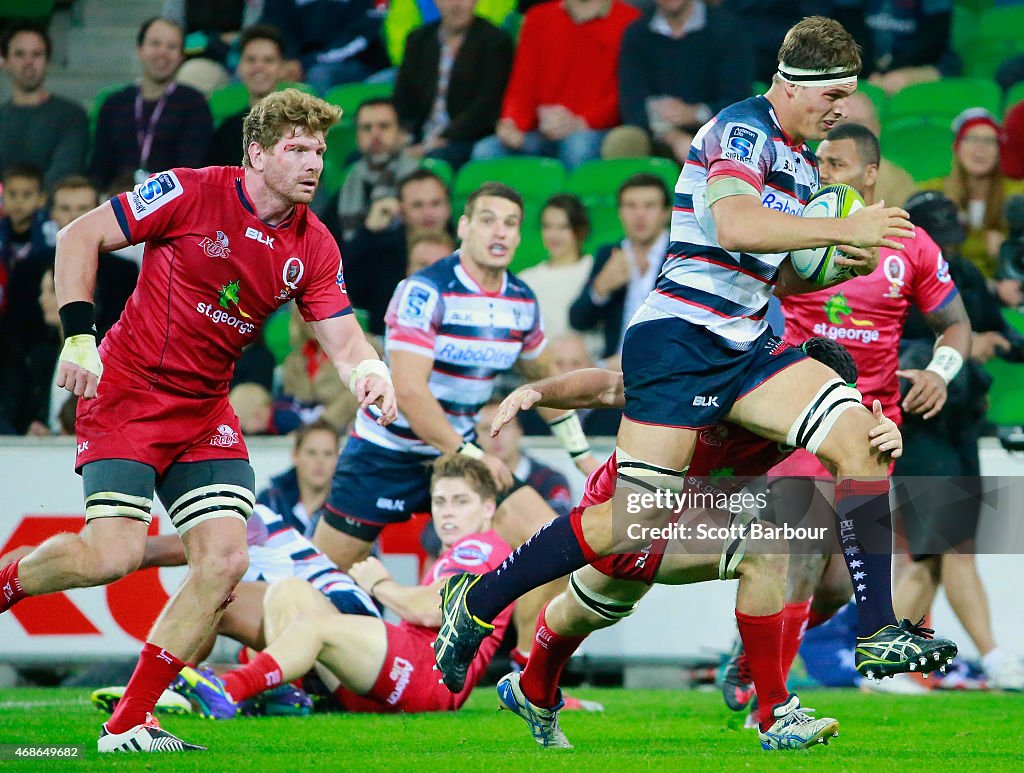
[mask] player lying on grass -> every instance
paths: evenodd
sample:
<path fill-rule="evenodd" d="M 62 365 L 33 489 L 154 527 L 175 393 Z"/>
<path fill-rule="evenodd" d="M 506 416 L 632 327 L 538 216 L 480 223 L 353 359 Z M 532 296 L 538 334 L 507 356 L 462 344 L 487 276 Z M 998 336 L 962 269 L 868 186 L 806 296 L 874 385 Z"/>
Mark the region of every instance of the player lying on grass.
<path fill-rule="evenodd" d="M 234 717 L 241 702 L 270 687 L 299 678 L 315 666 L 345 710 L 374 713 L 448 711 L 460 708 L 485 670 L 500 643 L 512 612 L 508 608 L 496 619 L 494 632 L 483 644 L 470 668 L 465 688 L 455 695 L 437 681 L 430 644 L 436 636 L 440 618 L 436 597 L 444 579 L 452 573 L 488 571 L 498 566 L 512 549 L 491 527 L 496 495 L 495 483 L 485 464 L 464 455 L 445 455 L 434 462 L 431 484 L 432 521 L 445 549 L 417 587 L 398 584 L 379 561 L 371 557 L 352 566 L 350 573 L 359 585 L 403 620 L 398 626 L 373 617 L 342 614 L 306 582 L 289 578 L 270 585 L 264 603 L 264 625 L 269 646 L 247 664 L 218 678 L 212 671 L 183 669 L 178 689 L 201 705 L 206 713 L 221 720 Z"/>
<path fill-rule="evenodd" d="M 256 505 L 247 525 L 249 568 L 234 592 L 235 599 L 229 604 L 217 626 L 216 634 L 226 636 L 253 650 L 262 650 L 266 645 L 263 621 L 265 595 L 270 584 L 289 577 L 302 580 L 321 593 L 341 614 L 381 616 L 370 596 L 356 584 L 350 575 L 341 571 L 304 536 L 283 521 L 280 515 L 263 505 Z M 258 706 L 242 707 L 245 711 L 273 714 L 308 714 L 312 703 L 303 691 L 285 684 L 262 695 Z M 142 568 L 157 566 L 180 566 L 185 564 L 184 547 L 177 534 L 148 537 Z M 94 690 L 91 701 L 99 708 L 112 712 L 123 692 L 123 686 Z M 200 662 L 206 658 L 215 643 L 215 634 L 193 655 L 192 662 Z"/>
<path fill-rule="evenodd" d="M 543 746 L 569 746 L 556 720 L 560 705 L 557 683 L 564 664 L 591 631 L 606 627 L 631 614 L 652 583 L 685 584 L 713 579 L 741 578 L 736 613 L 740 633 L 750 657 L 755 685 L 761 697 L 760 739 L 764 749 L 805 748 L 837 734 L 838 723 L 832 719 L 814 719 L 786 687 L 782 666 L 782 652 L 800 632 L 784 630 L 782 613 L 788 546 L 778 539 L 753 540 L 748 537 L 728 536 L 720 552 L 701 551 L 695 539 L 656 540 L 637 553 L 607 556 L 571 574 L 569 588 L 549 604 L 539 617 L 534 646 L 525 672 L 504 677 L 497 688 L 503 706 L 526 720 L 536 741 Z M 756 476 L 764 473 L 793 450 L 762 438 L 726 421 L 699 434 L 689 473 L 691 483 L 713 479 L 721 490 L 741 484 L 742 478 L 722 479 L 718 474 L 730 467 L 732 476 Z M 622 405 L 623 385 L 621 374 L 591 368 L 518 388 L 502 403 L 491 430 L 497 432 L 520 411 L 539 405 L 567 407 L 598 407 Z M 803 345 L 806 353 L 833 368 L 845 382 L 856 381 L 856 367 L 841 345 L 827 339 L 811 339 Z M 875 452 L 899 456 L 903 444 L 896 424 L 883 415 L 877 402 L 873 408 L 878 423 L 866 438 Z M 615 455 L 589 477 L 581 508 L 609 501 L 614 491 Z M 753 521 L 749 517 L 730 521 L 734 525 Z"/>

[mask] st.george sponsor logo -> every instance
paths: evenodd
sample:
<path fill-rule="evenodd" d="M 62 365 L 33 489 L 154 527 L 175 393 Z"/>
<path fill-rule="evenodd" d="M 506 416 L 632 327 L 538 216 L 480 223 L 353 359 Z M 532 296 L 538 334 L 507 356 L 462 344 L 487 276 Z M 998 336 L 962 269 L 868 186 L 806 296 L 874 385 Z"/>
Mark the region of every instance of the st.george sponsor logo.
<path fill-rule="evenodd" d="M 386 700 L 388 704 L 395 705 L 401 698 L 404 692 L 410 683 L 414 668 L 413 664 L 409 661 L 401 657 L 395 656 L 389 675 L 390 679 L 395 683 L 395 687 L 388 696 Z"/>
<path fill-rule="evenodd" d="M 814 326 L 814 334 L 836 340 L 856 341 L 864 343 L 873 343 L 878 341 L 880 336 L 878 330 L 874 328 L 848 328 L 840 326 L 830 325 L 826 323 L 819 323 Z"/>
<path fill-rule="evenodd" d="M 436 354 L 436 359 L 451 364 L 486 366 L 501 370 L 511 368 L 518 358 L 518 351 L 507 351 L 494 346 L 489 346 L 478 348 L 458 347 L 451 343 L 446 343 Z"/>
<path fill-rule="evenodd" d="M 216 324 L 225 324 L 236 329 L 243 335 L 248 335 L 255 331 L 256 325 L 239 318 L 235 316 L 228 311 L 225 311 L 212 304 L 200 302 L 196 306 L 196 311 L 208 317 Z"/>

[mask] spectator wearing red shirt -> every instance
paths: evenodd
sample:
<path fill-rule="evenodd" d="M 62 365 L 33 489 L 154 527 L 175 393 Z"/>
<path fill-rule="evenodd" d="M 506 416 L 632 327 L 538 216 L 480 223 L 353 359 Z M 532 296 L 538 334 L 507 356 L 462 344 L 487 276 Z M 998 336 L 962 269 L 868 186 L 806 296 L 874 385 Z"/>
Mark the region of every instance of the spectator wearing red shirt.
<path fill-rule="evenodd" d="M 619 124 L 617 72 L 620 48 L 625 28 L 641 14 L 620 0 L 564 0 L 545 3 L 532 8 L 526 13 L 509 83 L 495 134 L 476 143 L 473 159 L 487 159 L 513 154 L 537 155 L 558 157 L 569 169 L 598 156 L 606 130 Z"/>

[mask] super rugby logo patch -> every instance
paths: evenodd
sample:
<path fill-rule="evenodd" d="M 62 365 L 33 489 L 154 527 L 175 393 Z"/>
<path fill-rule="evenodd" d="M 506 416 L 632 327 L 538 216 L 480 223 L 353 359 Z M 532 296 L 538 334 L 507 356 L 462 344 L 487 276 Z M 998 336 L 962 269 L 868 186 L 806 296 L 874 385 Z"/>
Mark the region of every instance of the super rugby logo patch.
<path fill-rule="evenodd" d="M 137 186 L 126 195 L 130 210 L 137 221 L 151 214 L 183 194 L 183 187 L 174 172 L 168 171 L 151 176 Z"/>
<path fill-rule="evenodd" d="M 746 125 L 735 123 L 727 123 L 724 129 L 722 144 L 722 157 L 753 166 L 756 166 L 767 137 L 763 132 Z"/>

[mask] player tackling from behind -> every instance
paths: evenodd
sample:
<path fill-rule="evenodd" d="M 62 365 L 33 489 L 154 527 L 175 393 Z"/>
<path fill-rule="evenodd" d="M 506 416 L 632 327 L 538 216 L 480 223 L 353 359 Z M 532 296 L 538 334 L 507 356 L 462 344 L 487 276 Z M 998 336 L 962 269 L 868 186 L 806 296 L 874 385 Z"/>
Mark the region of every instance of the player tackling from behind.
<path fill-rule="evenodd" d="M 496 571 L 477 577 L 452 577 L 442 591 L 444 619 L 434 650 L 445 684 L 456 691 L 478 641 L 488 634 L 488 621 L 522 592 L 575 570 L 600 556 L 637 549 L 628 537 L 628 525 L 662 526 L 666 513 L 654 509 L 625 516 L 626 491 L 682 490 L 699 430 L 726 419 L 771 440 L 812 451 L 837 475 L 837 535 L 850 571 L 861 573 L 865 590 L 859 594 L 858 668 L 881 676 L 908 670 L 912 658 L 927 657 L 922 669 L 938 668 L 957 652 L 952 642 L 928 640 L 907 621 L 897 623 L 891 601 L 891 522 L 886 461 L 862 442 L 876 422 L 858 394 L 827 368 L 772 335 L 764 318 L 769 296 L 819 289 L 797 277 L 787 256 L 793 250 L 839 244 L 850 257 L 837 260 L 859 274 L 869 274 L 877 264 L 879 246 L 902 249 L 896 238 L 914 234 L 905 211 L 876 204 L 845 218 L 800 218 L 802 209 L 819 184 L 817 163 L 805 141 L 821 139 L 843 116 L 846 98 L 855 91 L 861 64 L 857 43 L 839 23 L 823 17 L 808 17 L 790 28 L 779 51 L 779 67 L 768 93 L 727 107 L 698 132 L 677 184 L 668 255 L 657 284 L 626 330 L 622 358 L 626 403 L 617 442 L 617 480 L 614 501 L 548 524 Z M 782 612 L 739 623 L 781 637 Z M 801 708 L 788 702 L 774 707 L 778 716 Z"/>
<path fill-rule="evenodd" d="M 58 368 L 58 384 L 79 396 L 76 469 L 83 477 L 87 522 L 79 534 L 59 534 L 0 572 L 1 612 L 25 596 L 108 583 L 138 568 L 143 556 L 155 488 L 184 544 L 189 564 L 188 576 L 155 622 L 124 695 L 97 741 L 99 752 L 201 750 L 162 730 L 150 714 L 159 696 L 213 630 L 247 566 L 246 523 L 254 504 L 254 476 L 236 417 L 226 398 L 233 366 L 264 320 L 281 305 L 293 298 L 327 354 L 363 406 L 378 405 L 381 424 L 395 419 L 396 405 L 389 373 L 365 338 L 351 312 L 336 242 L 309 209 L 323 167 L 324 135 L 340 118 L 340 109 L 295 90 L 285 90 L 258 101 L 245 119 L 243 168 L 176 169 L 157 174 L 71 223 L 58 234 L 55 277 L 65 342 Z M 96 349 L 93 302 L 98 254 L 141 242 L 147 243 L 139 283 L 120 320 Z"/>

